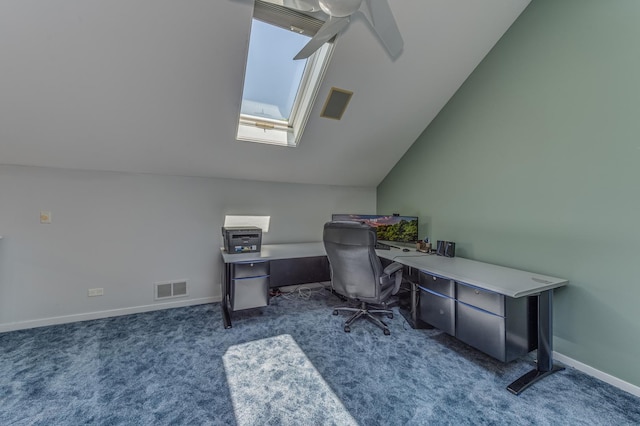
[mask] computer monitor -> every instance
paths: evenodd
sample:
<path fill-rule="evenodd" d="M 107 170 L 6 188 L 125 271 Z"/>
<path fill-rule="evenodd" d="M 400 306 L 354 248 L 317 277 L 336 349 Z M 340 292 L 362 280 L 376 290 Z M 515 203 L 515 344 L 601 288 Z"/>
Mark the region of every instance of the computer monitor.
<path fill-rule="evenodd" d="M 414 242 L 418 241 L 418 218 L 411 216 L 377 215 L 342 214 L 332 214 L 332 221 L 356 221 L 365 223 L 375 228 L 378 240 L 400 242 Z"/>

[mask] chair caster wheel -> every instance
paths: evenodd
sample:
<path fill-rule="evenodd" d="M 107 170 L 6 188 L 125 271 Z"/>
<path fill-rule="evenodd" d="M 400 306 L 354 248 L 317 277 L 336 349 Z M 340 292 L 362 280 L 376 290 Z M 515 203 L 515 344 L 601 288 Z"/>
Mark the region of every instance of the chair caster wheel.
<path fill-rule="evenodd" d="M 389 329 L 385 329 L 383 330 L 384 334 L 385 335 L 390 335 L 390 331 Z"/>
<path fill-rule="evenodd" d="M 335 310 L 331 313 L 334 315 L 338 315 L 338 311 L 336 310 Z"/>
<path fill-rule="evenodd" d="M 390 319 L 393 319 L 394 318 L 394 314 L 392 313 L 388 314 L 387 313 L 387 317 Z"/>
<path fill-rule="evenodd" d="M 344 328 L 344 332 L 348 333 L 350 332 L 350 328 L 349 326 L 345 326 Z"/>

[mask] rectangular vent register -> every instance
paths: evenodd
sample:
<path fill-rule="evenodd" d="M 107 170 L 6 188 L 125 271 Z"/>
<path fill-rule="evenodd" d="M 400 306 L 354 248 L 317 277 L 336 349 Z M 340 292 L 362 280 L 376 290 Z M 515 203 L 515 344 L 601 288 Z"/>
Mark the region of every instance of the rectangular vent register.
<path fill-rule="evenodd" d="M 187 280 L 179 280 L 175 281 L 156 282 L 154 285 L 155 291 L 155 299 L 158 300 L 172 298 L 183 297 L 188 295 L 187 288 Z"/>

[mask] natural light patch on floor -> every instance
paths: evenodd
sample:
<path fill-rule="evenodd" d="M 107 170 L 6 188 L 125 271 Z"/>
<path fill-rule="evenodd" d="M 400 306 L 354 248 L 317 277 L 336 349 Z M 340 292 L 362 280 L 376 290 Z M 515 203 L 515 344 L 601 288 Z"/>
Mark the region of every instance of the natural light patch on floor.
<path fill-rule="evenodd" d="M 357 423 L 292 337 L 288 334 L 231 346 L 222 357 L 230 393 L 238 426 L 262 424 L 303 425 L 325 424 L 346 425 L 357 425 Z"/>

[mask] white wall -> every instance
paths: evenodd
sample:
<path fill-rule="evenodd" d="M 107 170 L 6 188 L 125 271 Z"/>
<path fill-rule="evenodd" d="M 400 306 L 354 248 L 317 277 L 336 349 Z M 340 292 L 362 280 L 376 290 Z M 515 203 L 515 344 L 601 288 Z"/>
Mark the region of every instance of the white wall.
<path fill-rule="evenodd" d="M 96 172 L 0 165 L 0 235 L 5 236 L 0 242 L 0 331 L 94 318 L 184 305 L 219 301 L 222 266 L 219 250 L 221 243 L 220 229 L 226 214 L 272 215 L 270 231 L 263 236 L 263 243 L 321 241 L 323 223 L 335 212 L 375 212 L 375 188 L 365 188 L 273 183 L 220 179 Z M 188 278 L 189 296 L 169 304 L 154 301 L 154 282 Z M 38 223 L 41 210 L 52 211 L 52 223 L 48 225 Z M 88 288 L 104 288 L 104 296 L 88 298 Z"/>

